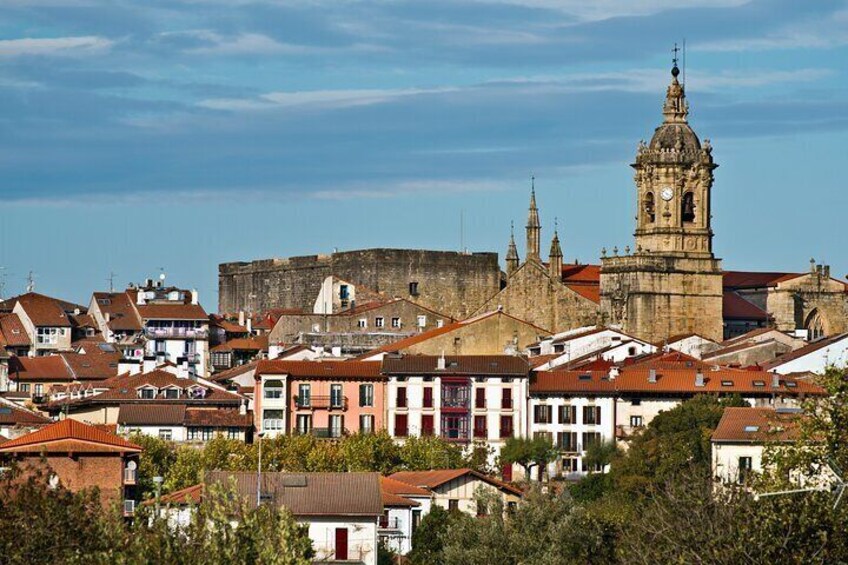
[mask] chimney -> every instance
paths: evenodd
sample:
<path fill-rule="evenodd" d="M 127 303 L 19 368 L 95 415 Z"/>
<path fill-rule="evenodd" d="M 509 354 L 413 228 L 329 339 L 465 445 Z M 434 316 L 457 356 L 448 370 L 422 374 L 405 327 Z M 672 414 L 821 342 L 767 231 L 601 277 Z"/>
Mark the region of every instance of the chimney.
<path fill-rule="evenodd" d="M 445 370 L 446 368 L 446 361 L 444 355 L 444 353 L 442 353 L 437 360 L 437 364 L 436 369 L 439 370 Z"/>
<path fill-rule="evenodd" d="M 776 389 L 780 387 L 780 375 L 776 373 L 772 375 L 772 388 Z"/>
<path fill-rule="evenodd" d="M 247 317 L 246 322 L 246 327 L 248 334 L 252 334 L 252 319 L 251 317 Z"/>
<path fill-rule="evenodd" d="M 695 379 L 695 386 L 698 387 L 704 387 L 705 383 L 704 376 L 702 372 L 698 371 L 696 374 Z"/>
<path fill-rule="evenodd" d="M 615 380 L 620 374 L 620 369 L 618 366 L 614 365 L 610 368 L 609 372 L 609 376 L 608 374 L 610 380 Z"/>
<path fill-rule="evenodd" d="M 245 325 L 245 312 L 241 309 L 238 313 L 238 325 L 243 326 Z"/>
<path fill-rule="evenodd" d="M 247 413 L 247 403 L 246 401 L 242 401 L 239 408 L 239 414 L 242 415 L 246 415 Z"/>
<path fill-rule="evenodd" d="M 107 312 L 106 311 L 104 318 L 106 323 L 109 323 L 111 320 L 111 313 Z"/>
<path fill-rule="evenodd" d="M 830 265 L 824 265 L 822 275 L 825 278 L 830 278 Z"/>
<path fill-rule="evenodd" d="M 649 370 L 648 381 L 650 383 L 656 383 L 657 381 L 657 374 L 656 369 L 652 368 Z"/>
<path fill-rule="evenodd" d="M 136 304 L 139 305 L 143 305 L 146 303 L 145 300 L 145 291 L 141 289 L 140 288 L 137 292 L 137 300 Z"/>
<path fill-rule="evenodd" d="M 192 289 L 191 292 L 191 304 L 196 305 L 198 304 L 199 300 L 198 292 L 196 289 Z"/>

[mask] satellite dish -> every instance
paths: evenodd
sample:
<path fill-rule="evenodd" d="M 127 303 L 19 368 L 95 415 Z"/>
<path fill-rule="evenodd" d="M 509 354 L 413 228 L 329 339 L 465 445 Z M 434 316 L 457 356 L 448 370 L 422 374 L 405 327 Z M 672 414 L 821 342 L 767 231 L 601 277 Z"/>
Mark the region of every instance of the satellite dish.
<path fill-rule="evenodd" d="M 160 280 L 164 281 L 166 277 L 165 273 L 164 272 L 159 275 Z"/>

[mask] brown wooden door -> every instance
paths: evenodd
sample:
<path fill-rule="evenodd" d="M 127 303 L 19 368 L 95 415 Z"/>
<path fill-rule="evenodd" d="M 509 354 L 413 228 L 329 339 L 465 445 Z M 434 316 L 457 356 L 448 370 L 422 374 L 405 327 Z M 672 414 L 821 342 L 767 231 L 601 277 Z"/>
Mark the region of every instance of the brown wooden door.
<path fill-rule="evenodd" d="M 348 560 L 348 532 L 347 528 L 336 528 L 335 533 L 335 558 L 338 560 Z"/>

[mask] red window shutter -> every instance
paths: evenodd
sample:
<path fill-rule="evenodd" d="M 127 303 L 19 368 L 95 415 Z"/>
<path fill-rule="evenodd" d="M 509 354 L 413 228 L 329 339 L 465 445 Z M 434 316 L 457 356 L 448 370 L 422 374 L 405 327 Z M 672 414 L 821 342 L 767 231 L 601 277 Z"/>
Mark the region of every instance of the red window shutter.
<path fill-rule="evenodd" d="M 423 408 L 433 408 L 433 387 L 425 387 L 423 390 Z"/>
<path fill-rule="evenodd" d="M 596 405 L 595 410 L 595 423 L 598 425 L 602 424 L 601 423 L 601 407 Z"/>
<path fill-rule="evenodd" d="M 575 424 L 577 419 L 577 413 L 576 406 L 571 406 L 571 418 L 570 422 L 571 424 Z"/>
<path fill-rule="evenodd" d="M 476 408 L 486 408 L 486 397 L 485 392 L 486 392 L 484 388 L 477 388 L 475 394 L 476 396 L 475 400 L 475 404 Z"/>
<path fill-rule="evenodd" d="M 502 409 L 512 409 L 512 388 L 503 388 L 502 391 Z"/>
<path fill-rule="evenodd" d="M 397 387 L 397 408 L 407 408 L 407 403 L 406 388 L 404 387 Z"/>
<path fill-rule="evenodd" d="M 507 464 L 502 467 L 502 478 L 504 481 L 511 482 L 512 480 L 512 466 L 511 464 Z"/>
<path fill-rule="evenodd" d="M 433 415 L 422 415 L 422 435 L 427 436 L 432 436 L 434 433 L 434 419 Z"/>
<path fill-rule="evenodd" d="M 406 437 L 408 434 L 408 414 L 395 414 L 395 435 L 399 437 Z"/>

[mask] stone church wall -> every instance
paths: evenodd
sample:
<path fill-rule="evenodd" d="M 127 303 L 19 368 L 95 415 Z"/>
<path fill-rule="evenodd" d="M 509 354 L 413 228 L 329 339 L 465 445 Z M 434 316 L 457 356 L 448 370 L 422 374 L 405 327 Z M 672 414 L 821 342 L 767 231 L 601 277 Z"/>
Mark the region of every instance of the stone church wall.
<path fill-rule="evenodd" d="M 392 297 L 404 297 L 455 318 L 464 318 L 500 289 L 500 274 L 497 253 L 464 253 L 441 251 L 386 249 L 370 249 L 320 255 L 219 264 L 219 312 L 232 313 L 242 310 L 257 312 L 275 308 L 295 308 L 311 311 L 325 277 L 333 275 Z M 418 295 L 410 295 L 410 285 L 417 282 Z"/>

